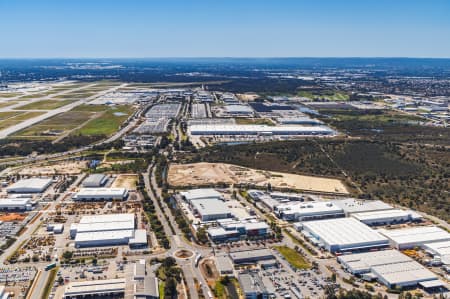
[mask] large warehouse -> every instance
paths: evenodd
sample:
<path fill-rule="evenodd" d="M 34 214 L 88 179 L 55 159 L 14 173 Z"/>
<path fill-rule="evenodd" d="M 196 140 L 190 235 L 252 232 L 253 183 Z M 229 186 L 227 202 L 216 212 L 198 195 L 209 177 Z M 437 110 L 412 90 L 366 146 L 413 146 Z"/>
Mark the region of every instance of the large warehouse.
<path fill-rule="evenodd" d="M 255 263 L 259 261 L 266 260 L 270 260 L 275 258 L 272 252 L 268 249 L 256 249 L 254 250 L 248 250 L 244 251 L 230 252 L 229 255 L 232 260 L 234 264 L 244 264 Z"/>
<path fill-rule="evenodd" d="M 5 211 L 21 211 L 32 210 L 32 205 L 31 198 L 26 198 L 20 197 L 16 198 L 13 197 L 9 198 L 1 198 L 0 201 L 0 210 Z"/>
<path fill-rule="evenodd" d="M 369 280 L 375 279 L 382 283 L 390 288 L 401 287 L 413 287 L 425 282 L 429 282 L 441 283 L 436 275 L 414 260 L 396 250 L 386 250 L 381 251 L 353 254 L 339 256 L 337 259 L 347 271 L 353 274 L 362 276 L 364 279 Z"/>
<path fill-rule="evenodd" d="M 334 135 L 335 133 L 333 130 L 325 126 L 309 126 L 287 125 L 274 126 L 262 125 L 253 125 L 210 124 L 206 125 L 193 125 L 189 126 L 189 131 L 191 135 L 263 135 L 303 135 L 307 136 L 312 135 Z"/>
<path fill-rule="evenodd" d="M 366 212 L 354 213 L 350 216 L 368 225 L 374 226 L 379 225 L 384 225 L 395 224 L 412 221 L 422 221 L 422 216 L 417 213 L 413 211 L 409 210 L 391 209 L 393 210 L 386 210 Z"/>
<path fill-rule="evenodd" d="M 227 205 L 221 200 L 214 198 L 207 198 L 205 199 L 200 199 L 192 200 L 190 203 L 191 208 L 195 216 L 199 217 L 203 221 L 212 221 L 216 220 L 221 219 L 231 218 L 232 216 L 231 212 Z"/>
<path fill-rule="evenodd" d="M 335 219 L 323 220 L 304 222 L 303 225 L 303 234 L 313 242 L 331 252 L 355 251 L 362 250 L 369 250 L 374 248 L 387 247 L 389 243 L 388 239 L 366 225 L 353 218 L 339 218 Z"/>
<path fill-rule="evenodd" d="M 50 178 L 30 178 L 28 179 L 24 179 L 20 180 L 6 188 L 7 193 L 41 193 L 45 191 L 52 183 L 52 179 Z"/>
<path fill-rule="evenodd" d="M 275 212 L 279 218 L 289 221 L 305 221 L 332 218 L 344 217 L 344 213 L 342 209 L 336 205 L 331 202 L 292 202 L 285 204 L 281 204 L 275 207 Z"/>
<path fill-rule="evenodd" d="M 379 200 L 365 200 L 353 198 L 346 198 L 348 199 L 337 200 L 331 201 L 335 204 L 343 209 L 346 216 L 350 216 L 354 213 L 370 212 L 379 211 L 384 211 L 393 209 L 392 206 Z"/>
<path fill-rule="evenodd" d="M 450 241 L 450 233 L 438 227 L 434 226 L 422 226 L 418 227 L 388 230 L 386 229 L 381 229 L 378 231 L 389 239 L 391 244 L 396 248 L 400 250 L 411 248 L 418 246 L 422 246 L 427 243 L 430 243 L 446 241 Z"/>
<path fill-rule="evenodd" d="M 86 281 L 81 282 L 77 281 L 71 282 L 65 286 L 64 299 L 89 298 L 113 297 L 123 295 L 125 295 L 126 281 L 123 277 L 119 279 L 102 280 Z"/>
<path fill-rule="evenodd" d="M 122 245 L 139 246 L 143 246 L 147 244 L 147 235 L 140 230 L 136 230 L 135 218 L 135 214 L 110 214 L 106 215 L 84 216 L 81 219 L 79 224 L 72 224 L 70 230 L 70 236 L 75 239 L 75 247 L 81 247 L 110 246 Z"/>
<path fill-rule="evenodd" d="M 193 200 L 204 199 L 214 198 L 219 199 L 223 199 L 223 197 L 221 193 L 220 193 L 214 189 L 210 188 L 202 188 L 198 189 L 193 189 L 186 191 L 180 192 L 181 196 L 189 203 Z"/>
<path fill-rule="evenodd" d="M 105 185 L 108 179 L 106 175 L 102 174 L 90 174 L 85 180 L 84 178 L 83 184 L 82 182 L 83 187 L 89 188 L 96 187 L 101 187 Z"/>
<path fill-rule="evenodd" d="M 450 265 L 450 241 L 442 241 L 444 242 L 427 243 L 422 246 L 423 249 L 429 254 L 436 258 L 439 258 L 443 264 L 448 265 Z"/>
<path fill-rule="evenodd" d="M 122 200 L 126 200 L 128 196 L 128 190 L 124 188 L 82 188 L 73 198 L 73 200 L 80 201 L 103 201 Z"/>

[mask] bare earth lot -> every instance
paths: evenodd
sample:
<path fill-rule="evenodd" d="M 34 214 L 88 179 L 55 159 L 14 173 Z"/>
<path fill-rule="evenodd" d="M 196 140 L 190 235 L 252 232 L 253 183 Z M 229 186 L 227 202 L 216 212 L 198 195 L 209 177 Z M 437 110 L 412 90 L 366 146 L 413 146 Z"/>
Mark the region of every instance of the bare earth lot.
<path fill-rule="evenodd" d="M 258 186 L 265 186 L 269 183 L 276 188 L 286 188 L 317 192 L 338 193 L 349 194 L 346 188 L 340 180 L 320 177 L 291 174 L 253 169 L 230 164 L 218 163 L 194 163 L 192 164 L 174 164 L 170 166 L 168 176 L 168 181 L 170 185 L 174 187 L 191 186 L 202 186 L 210 184 L 214 185 L 219 183 L 232 184 L 242 183 L 247 184 L 254 184 Z"/>
<path fill-rule="evenodd" d="M 114 188 L 125 188 L 131 190 L 135 190 L 136 188 L 136 183 L 138 178 L 137 175 L 131 174 L 121 174 L 117 176 L 117 177 L 114 181 L 111 187 Z"/>

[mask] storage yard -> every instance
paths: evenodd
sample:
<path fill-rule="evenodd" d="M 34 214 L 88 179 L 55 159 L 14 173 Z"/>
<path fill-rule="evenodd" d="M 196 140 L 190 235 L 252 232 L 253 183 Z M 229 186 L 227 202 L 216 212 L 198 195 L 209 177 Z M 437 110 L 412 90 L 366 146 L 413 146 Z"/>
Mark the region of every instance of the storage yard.
<path fill-rule="evenodd" d="M 286 189 L 291 189 L 315 192 L 348 194 L 348 191 L 342 182 L 336 179 L 308 176 L 258 170 L 222 163 L 196 163 L 194 164 L 174 164 L 170 165 L 168 176 L 168 181 L 170 185 L 175 187 L 188 186 L 202 186 L 223 184 L 247 184 L 264 187 L 269 183 L 275 188 Z"/>

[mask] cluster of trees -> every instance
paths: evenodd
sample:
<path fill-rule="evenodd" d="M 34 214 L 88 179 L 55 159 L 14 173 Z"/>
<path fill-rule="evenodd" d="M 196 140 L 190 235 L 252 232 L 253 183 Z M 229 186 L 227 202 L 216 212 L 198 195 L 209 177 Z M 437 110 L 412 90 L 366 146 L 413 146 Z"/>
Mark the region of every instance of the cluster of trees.
<path fill-rule="evenodd" d="M 177 266 L 176 261 L 173 257 L 168 257 L 161 261 L 161 265 L 158 271 L 158 278 L 164 281 L 164 298 L 174 299 L 178 298 L 177 285 L 181 282 L 182 276 L 181 269 Z"/>
<path fill-rule="evenodd" d="M 143 208 L 148 217 L 149 221 L 150 221 L 150 225 L 160 245 L 167 249 L 171 248 L 170 247 L 169 239 L 165 233 L 163 226 L 157 215 L 154 204 L 150 197 L 145 189 L 144 181 L 142 175 L 140 175 L 138 180 L 137 187 L 138 192 L 142 193 L 143 199 Z"/>

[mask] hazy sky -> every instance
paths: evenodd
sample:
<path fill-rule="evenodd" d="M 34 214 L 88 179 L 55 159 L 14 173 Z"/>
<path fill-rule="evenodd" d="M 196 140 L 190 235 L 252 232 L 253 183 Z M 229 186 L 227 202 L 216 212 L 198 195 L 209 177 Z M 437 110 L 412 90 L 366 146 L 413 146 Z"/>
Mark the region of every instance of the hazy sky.
<path fill-rule="evenodd" d="M 17 57 L 280 57 L 331 56 L 450 57 L 450 0 L 262 0 L 211 0 L 207 1 L 173 0 L 53 0 L 0 0 L 0 58 Z"/>

